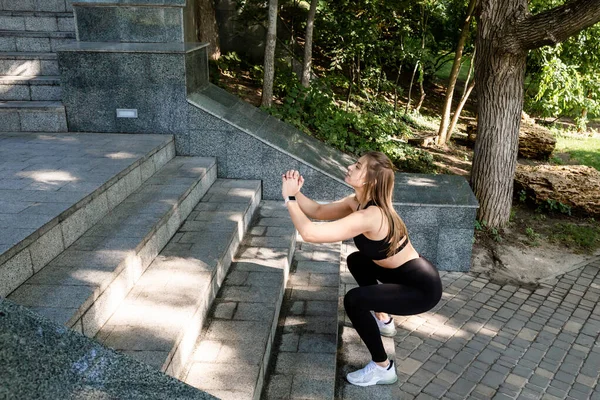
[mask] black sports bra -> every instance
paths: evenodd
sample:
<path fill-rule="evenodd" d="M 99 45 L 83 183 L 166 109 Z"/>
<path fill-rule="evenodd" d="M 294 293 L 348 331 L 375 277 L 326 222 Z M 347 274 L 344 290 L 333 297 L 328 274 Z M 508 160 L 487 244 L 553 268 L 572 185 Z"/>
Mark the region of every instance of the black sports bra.
<path fill-rule="evenodd" d="M 389 247 L 389 245 L 385 238 L 381 240 L 373 240 L 369 239 L 362 234 L 358 235 L 353 238 L 355 244 L 359 251 L 369 258 L 373 260 L 382 260 L 388 258 L 387 252 Z M 406 239 L 397 249 L 394 253 L 395 255 L 402 250 L 407 245 L 409 241 L 405 235 Z M 371 205 L 375 205 L 374 201 L 369 201 L 365 207 L 366 208 Z"/>

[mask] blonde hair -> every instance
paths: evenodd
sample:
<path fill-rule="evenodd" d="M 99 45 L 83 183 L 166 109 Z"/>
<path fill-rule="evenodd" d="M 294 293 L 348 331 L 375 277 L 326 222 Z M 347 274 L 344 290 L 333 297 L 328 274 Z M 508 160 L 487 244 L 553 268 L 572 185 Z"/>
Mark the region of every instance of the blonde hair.
<path fill-rule="evenodd" d="M 385 154 L 380 152 L 371 151 L 362 155 L 367 158 L 367 169 L 365 178 L 366 182 L 365 189 L 365 203 L 371 199 L 376 206 L 380 207 L 388 221 L 389 232 L 385 239 L 389 244 L 387 251 L 387 256 L 392 257 L 399 242 L 407 233 L 406 226 L 393 207 L 392 202 L 392 197 L 395 177 L 393 163 Z"/>

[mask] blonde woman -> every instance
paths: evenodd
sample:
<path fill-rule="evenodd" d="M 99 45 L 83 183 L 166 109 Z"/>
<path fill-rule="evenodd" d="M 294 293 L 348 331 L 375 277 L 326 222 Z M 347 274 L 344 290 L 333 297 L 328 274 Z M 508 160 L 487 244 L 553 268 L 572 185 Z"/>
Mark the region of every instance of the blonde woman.
<path fill-rule="evenodd" d="M 372 361 L 363 368 L 347 375 L 347 379 L 350 383 L 361 386 L 396 383 L 397 377 L 393 363 L 388 359 L 380 335 L 392 336 L 396 333 L 391 315 L 415 315 L 432 309 L 440 300 L 442 293 L 442 284 L 436 267 L 419 255 L 410 242 L 405 225 L 392 206 L 394 179 L 393 163 L 381 152 L 368 152 L 348 168 L 344 181 L 354 188 L 354 194 L 333 203 L 319 204 L 300 193 L 304 180 L 297 170 L 286 171 L 282 178 L 282 193 L 293 222 L 304 241 L 316 243 L 331 243 L 353 238 L 358 251 L 348 255 L 347 265 L 359 286 L 349 291 L 344 298 L 345 309 L 353 325 L 371 354 Z M 324 224 L 315 225 L 309 218 L 332 221 Z"/>

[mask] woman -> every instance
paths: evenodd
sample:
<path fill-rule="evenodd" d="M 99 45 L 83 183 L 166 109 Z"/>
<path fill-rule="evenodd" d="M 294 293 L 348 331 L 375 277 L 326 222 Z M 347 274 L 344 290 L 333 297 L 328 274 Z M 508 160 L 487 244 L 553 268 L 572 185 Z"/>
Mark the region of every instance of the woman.
<path fill-rule="evenodd" d="M 330 204 L 319 204 L 300 193 L 304 180 L 296 170 L 287 171 L 282 180 L 282 193 L 293 222 L 304 241 L 319 243 L 337 242 L 352 238 L 359 251 L 348 255 L 347 266 L 360 286 L 349 291 L 344 298 L 345 309 L 353 325 L 371 354 L 373 360 L 362 369 L 348 374 L 347 379 L 350 383 L 361 386 L 395 383 L 398 379 L 392 362 L 388 359 L 380 335 L 395 335 L 393 320 L 390 315 L 414 315 L 428 311 L 439 302 L 442 292 L 442 284 L 437 270 L 431 263 L 416 252 L 407 235 L 406 227 L 391 205 L 394 182 L 393 163 L 381 152 L 368 152 L 348 168 L 344 181 L 354 188 L 355 194 Z M 317 225 L 311 222 L 309 218 L 335 221 Z"/>

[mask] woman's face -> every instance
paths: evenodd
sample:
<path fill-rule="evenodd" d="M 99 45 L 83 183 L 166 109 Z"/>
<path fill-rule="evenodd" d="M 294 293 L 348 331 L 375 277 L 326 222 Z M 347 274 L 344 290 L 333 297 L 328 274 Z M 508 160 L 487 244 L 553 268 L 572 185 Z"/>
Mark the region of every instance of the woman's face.
<path fill-rule="evenodd" d="M 367 169 L 367 159 L 363 156 L 355 163 L 349 166 L 347 173 L 345 177 L 345 182 L 355 188 L 360 188 L 364 186 Z"/>

